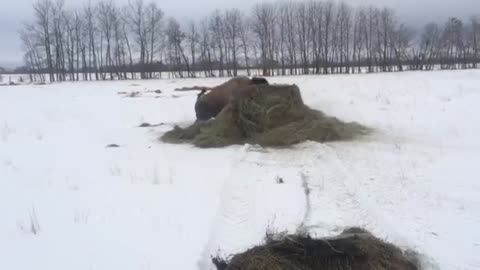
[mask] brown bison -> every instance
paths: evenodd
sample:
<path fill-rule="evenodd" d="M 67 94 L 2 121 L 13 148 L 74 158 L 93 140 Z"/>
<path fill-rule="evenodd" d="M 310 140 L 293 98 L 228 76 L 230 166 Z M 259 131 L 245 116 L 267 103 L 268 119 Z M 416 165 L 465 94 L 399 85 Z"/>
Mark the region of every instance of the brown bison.
<path fill-rule="evenodd" d="M 201 121 L 205 121 L 217 116 L 220 111 L 227 105 L 233 92 L 251 85 L 264 84 L 268 84 L 268 82 L 265 78 L 261 78 L 255 77 L 251 79 L 247 77 L 243 76 L 239 76 L 231 79 L 222 84 L 215 87 L 211 89 L 209 93 L 204 89 L 198 94 L 195 106 L 196 118 Z"/>
<path fill-rule="evenodd" d="M 235 255 L 227 261 L 217 257 L 212 260 L 218 270 L 388 270 L 419 270 L 419 264 L 415 254 L 408 254 L 396 247 L 377 238 L 367 231 L 361 228 L 349 228 L 336 237 L 315 239 L 308 236 L 296 235 L 288 235 L 281 239 L 275 239 L 267 236 L 266 243 L 260 246 L 254 247 L 242 253 Z"/>

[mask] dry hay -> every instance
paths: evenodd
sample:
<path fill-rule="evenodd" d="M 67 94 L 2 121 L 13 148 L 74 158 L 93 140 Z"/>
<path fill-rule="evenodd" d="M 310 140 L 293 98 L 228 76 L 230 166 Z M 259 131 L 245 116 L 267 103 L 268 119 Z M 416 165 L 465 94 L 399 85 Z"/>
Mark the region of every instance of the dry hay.
<path fill-rule="evenodd" d="M 117 144 L 109 144 L 105 147 L 108 148 L 114 148 L 121 147 Z"/>
<path fill-rule="evenodd" d="M 201 90 L 206 89 L 204 90 L 209 90 L 213 87 L 203 86 L 189 86 L 191 87 L 185 86 L 187 87 L 175 88 L 174 91 L 186 91 Z"/>
<path fill-rule="evenodd" d="M 164 123 L 153 124 L 147 123 L 149 122 L 145 122 L 141 124 L 137 127 L 155 127 L 164 125 Z"/>
<path fill-rule="evenodd" d="M 133 98 L 142 96 L 140 91 L 134 91 L 130 92 L 126 91 L 120 91 L 116 93 L 119 95 L 123 95 L 125 97 L 129 97 Z"/>
<path fill-rule="evenodd" d="M 156 90 L 147 90 L 144 92 L 148 93 L 152 93 L 161 94 L 162 92 L 162 90 L 158 89 Z"/>
<path fill-rule="evenodd" d="M 161 139 L 166 142 L 175 143 L 189 142 L 199 147 L 221 147 L 234 144 L 242 144 L 246 143 L 257 144 L 264 146 L 287 146 L 309 140 L 321 142 L 353 139 L 356 136 L 366 134 L 368 129 L 356 123 L 345 123 L 333 117 L 329 117 L 320 111 L 311 109 L 304 104 L 299 90 L 296 85 L 255 85 L 235 90 L 228 105 L 212 120 L 204 122 L 198 121 L 186 128 L 175 127 L 172 131 L 167 132 Z"/>
<path fill-rule="evenodd" d="M 218 270 L 419 270 L 419 263 L 415 254 L 411 251 L 407 252 L 374 236 L 368 231 L 358 228 L 352 228 L 344 231 L 339 235 L 333 238 L 326 238 L 314 239 L 307 235 L 289 235 L 278 237 L 267 235 L 265 243 L 233 256 L 227 260 L 217 257 L 211 259 Z"/>

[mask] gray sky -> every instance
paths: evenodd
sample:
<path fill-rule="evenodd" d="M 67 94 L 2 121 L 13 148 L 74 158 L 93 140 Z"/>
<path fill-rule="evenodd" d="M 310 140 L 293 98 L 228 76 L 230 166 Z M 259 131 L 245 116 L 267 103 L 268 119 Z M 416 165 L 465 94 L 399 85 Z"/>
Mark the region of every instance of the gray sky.
<path fill-rule="evenodd" d="M 450 16 L 466 17 L 475 14 L 480 14 L 480 0 L 344 0 L 344 2 L 354 5 L 365 5 L 372 4 L 378 6 L 388 6 L 394 8 L 399 16 L 407 23 L 412 26 L 418 26 L 430 21 L 441 21 Z M 7 3 L 2 3 L 0 10 L 0 66 L 9 67 L 20 65 L 22 61 L 21 43 L 19 39 L 18 30 L 21 26 L 22 22 L 31 21 L 33 12 L 31 7 L 34 0 L 1 0 Z M 173 16 L 181 20 L 202 17 L 217 8 L 222 9 L 234 7 L 247 10 L 257 3 L 263 0 L 169 0 L 165 1 L 153 0 L 162 8 L 167 16 Z M 66 6 L 77 6 L 89 0 L 65 0 Z M 112 0 L 119 4 L 128 2 L 128 0 Z M 93 4 L 97 0 L 91 0 Z"/>

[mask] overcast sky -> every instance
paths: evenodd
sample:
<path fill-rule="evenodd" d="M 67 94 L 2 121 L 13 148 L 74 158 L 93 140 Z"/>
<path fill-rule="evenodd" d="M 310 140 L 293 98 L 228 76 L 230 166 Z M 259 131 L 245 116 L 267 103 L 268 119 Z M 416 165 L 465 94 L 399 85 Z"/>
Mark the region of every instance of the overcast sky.
<path fill-rule="evenodd" d="M 456 16 L 465 18 L 474 14 L 480 14 L 480 0 L 344 0 L 344 2 L 354 5 L 364 5 L 373 4 L 379 6 L 388 6 L 394 8 L 399 16 L 406 22 L 412 26 L 417 26 L 432 21 L 441 21 L 450 16 Z M 24 22 L 32 20 L 32 4 L 36 0 L 3 0 L 0 10 L 0 66 L 18 66 L 22 61 L 21 43 L 19 39 L 18 30 Z M 263 2 L 260 0 L 168 0 L 164 1 L 154 0 L 163 10 L 167 16 L 173 16 L 181 20 L 202 17 L 217 8 L 222 9 L 235 7 L 246 10 L 250 9 L 254 3 Z M 76 6 L 81 5 L 89 0 L 65 0 L 67 7 Z M 123 3 L 127 3 L 129 0 L 113 0 L 114 2 Z M 94 3 L 98 0 L 91 0 Z"/>

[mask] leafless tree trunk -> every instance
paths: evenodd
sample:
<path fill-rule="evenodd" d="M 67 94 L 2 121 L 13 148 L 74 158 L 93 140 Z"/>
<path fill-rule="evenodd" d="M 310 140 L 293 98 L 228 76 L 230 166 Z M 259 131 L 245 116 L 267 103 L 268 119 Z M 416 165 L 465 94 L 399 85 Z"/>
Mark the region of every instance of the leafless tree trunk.
<path fill-rule="evenodd" d="M 95 18 L 96 15 L 94 10 L 90 3 L 86 7 L 84 11 L 85 15 L 86 26 L 88 34 L 89 46 L 88 45 L 89 55 L 89 67 L 92 68 L 95 74 L 95 79 L 99 81 L 98 63 L 96 51 L 96 46 L 97 40 L 96 42 L 97 32 L 98 32 L 96 23 Z M 89 72 L 90 78 L 91 80 L 91 72 Z"/>
<path fill-rule="evenodd" d="M 340 4 L 337 16 L 337 33 L 339 36 L 339 64 L 340 72 L 343 73 L 343 72 L 350 73 L 350 67 L 349 65 L 351 60 L 350 57 L 351 38 L 352 24 L 352 19 L 351 14 L 352 12 L 350 7 L 344 3 Z"/>
<path fill-rule="evenodd" d="M 196 65 L 196 59 L 199 36 L 195 22 L 191 21 L 189 25 L 189 31 L 187 37 L 188 42 L 190 45 L 191 67 L 193 77 L 196 77 L 197 66 Z"/>
<path fill-rule="evenodd" d="M 296 16 L 297 30 L 300 53 L 302 61 L 301 63 L 302 67 L 302 74 L 309 74 L 309 61 L 308 57 L 309 55 L 310 39 L 311 27 L 308 26 L 309 22 L 309 16 L 310 14 L 307 9 L 308 7 L 305 2 L 299 2 L 296 6 Z"/>
<path fill-rule="evenodd" d="M 150 46 L 149 53 L 150 58 L 148 63 L 151 69 L 153 68 L 154 64 L 154 57 L 157 53 L 158 48 L 160 47 L 159 43 L 161 36 L 161 32 L 163 13 L 157 6 L 156 4 L 152 2 L 148 6 L 146 11 L 147 19 L 147 29 L 149 41 L 148 42 Z M 153 78 L 153 72 L 150 70 L 148 74 L 148 78 Z"/>
<path fill-rule="evenodd" d="M 226 50 L 225 43 L 225 27 L 220 11 L 216 10 L 210 17 L 210 23 L 209 27 L 213 37 L 212 41 L 213 43 L 212 45 L 218 49 L 218 56 L 219 54 L 218 64 L 219 76 L 222 77 L 226 75 L 224 74 L 225 70 Z"/>
<path fill-rule="evenodd" d="M 241 42 L 241 46 L 243 50 L 244 62 L 244 67 L 246 68 L 247 74 L 249 77 L 251 73 L 250 71 L 249 56 L 250 39 L 250 30 L 248 22 L 246 20 L 245 16 L 241 15 L 241 21 L 242 23 L 238 26 L 240 26 L 238 30 L 239 31 L 239 35 Z"/>
<path fill-rule="evenodd" d="M 55 81 L 55 75 L 52 54 L 51 49 L 52 43 L 51 45 L 50 30 L 52 22 L 52 13 L 53 3 L 49 0 L 41 0 L 35 3 L 34 3 L 33 7 L 35 11 L 35 16 L 36 22 L 40 28 L 41 38 L 46 53 L 46 57 L 48 69 L 49 79 L 51 82 Z"/>
<path fill-rule="evenodd" d="M 239 45 L 239 41 L 238 41 L 240 33 L 240 29 L 242 29 L 242 25 L 243 21 L 242 20 L 240 11 L 237 9 L 234 9 L 226 11 L 225 16 L 225 23 L 227 46 L 228 46 L 231 57 L 230 56 L 233 72 L 233 76 L 238 76 L 238 62 L 237 57 Z"/>
<path fill-rule="evenodd" d="M 64 4 L 63 0 L 57 0 L 52 7 L 52 13 L 53 33 L 55 53 L 55 64 L 57 76 L 57 79 L 61 81 L 66 81 L 65 57 L 64 52 L 65 54 L 64 34 L 65 30 L 64 28 L 65 24 L 64 19 L 65 18 L 64 13 Z"/>
<path fill-rule="evenodd" d="M 42 44 L 41 31 L 37 30 L 34 25 L 30 24 L 26 24 L 23 29 L 20 30 L 20 37 L 22 41 L 22 45 L 25 52 L 24 58 L 27 65 L 29 67 L 32 81 L 40 80 L 41 81 L 46 80 L 42 71 L 43 67 L 42 65 L 43 59 L 40 52 L 42 48 Z"/>
<path fill-rule="evenodd" d="M 212 77 L 213 75 L 213 71 L 211 57 L 211 49 L 210 45 L 212 42 L 210 41 L 211 37 L 209 29 L 209 25 L 208 20 L 204 20 L 201 24 L 200 41 L 200 59 L 202 68 L 204 71 L 205 77 Z"/>
<path fill-rule="evenodd" d="M 263 76 L 268 76 L 270 75 L 273 58 L 273 53 L 275 36 L 275 6 L 271 4 L 264 3 L 255 5 L 253 11 L 252 23 L 253 31 L 257 38 L 260 46 L 262 72 Z"/>
<path fill-rule="evenodd" d="M 166 32 L 167 37 L 170 50 L 170 54 L 171 62 L 176 68 L 178 72 L 179 76 L 183 78 L 183 74 L 182 61 L 183 59 L 186 69 L 188 77 L 193 77 L 188 58 L 185 53 L 182 42 L 183 42 L 186 36 L 184 32 L 181 31 L 179 23 L 174 19 L 170 17 L 168 24 Z"/>
<path fill-rule="evenodd" d="M 324 46 L 323 52 L 324 64 L 324 71 L 323 69 L 324 74 L 328 74 L 329 60 L 329 55 L 331 43 L 331 36 L 332 28 L 333 22 L 332 24 L 333 18 L 334 6 L 333 2 L 327 2 L 324 7 L 323 9 L 324 27 L 325 27 L 324 34 L 323 42 L 322 42 Z"/>
<path fill-rule="evenodd" d="M 137 0 L 131 4 L 130 2 L 129 24 L 134 35 L 134 39 L 138 46 L 139 46 L 140 54 L 139 58 L 140 74 L 141 79 L 145 79 L 147 78 L 145 70 L 146 69 L 147 51 L 147 34 L 148 36 L 147 26 L 145 20 L 146 17 L 144 3 L 143 5 L 143 0 Z"/>
<path fill-rule="evenodd" d="M 112 2 L 100 2 L 98 6 L 98 19 L 100 31 L 106 43 L 105 56 L 101 55 L 100 56 L 102 59 L 105 58 L 105 67 L 101 67 L 105 72 L 108 71 L 110 79 L 113 80 L 113 71 L 114 67 L 113 62 L 111 50 L 112 50 L 112 43 L 113 29 L 115 17 L 116 12 Z M 104 73 L 102 73 L 102 77 L 105 77 Z"/>

